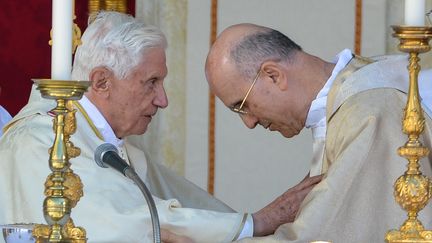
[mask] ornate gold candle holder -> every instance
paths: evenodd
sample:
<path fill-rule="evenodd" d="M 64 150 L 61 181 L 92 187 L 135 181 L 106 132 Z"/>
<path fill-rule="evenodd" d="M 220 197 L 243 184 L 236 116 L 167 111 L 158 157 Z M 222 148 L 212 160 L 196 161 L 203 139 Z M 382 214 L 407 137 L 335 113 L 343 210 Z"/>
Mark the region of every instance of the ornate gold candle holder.
<path fill-rule="evenodd" d="M 402 124 L 403 132 L 408 135 L 408 140 L 403 146 L 398 149 L 398 154 L 408 160 L 408 167 L 404 174 L 397 179 L 394 185 L 394 195 L 396 200 L 399 204 L 408 214 L 408 218 L 402 225 L 399 230 L 391 230 L 386 234 L 385 241 L 391 243 L 405 243 L 409 242 L 432 243 L 432 231 L 425 230 L 423 224 L 417 219 L 418 212 L 426 206 L 431 195 L 432 189 L 431 180 L 422 174 L 419 168 L 419 160 L 428 155 L 429 151 L 419 140 L 419 136 L 423 132 L 425 120 L 420 102 L 418 86 L 418 76 L 420 69 L 418 54 L 426 52 L 430 50 L 429 40 L 432 36 L 432 27 L 396 26 L 392 26 L 394 32 L 393 36 L 400 40 L 399 49 L 403 52 L 409 53 L 409 63 L 408 67 L 409 75 L 409 86 L 407 102 L 404 112 Z"/>
<path fill-rule="evenodd" d="M 69 139 L 76 129 L 75 111 L 71 101 L 80 99 L 89 86 L 90 82 L 80 81 L 63 81 L 44 79 L 39 79 L 34 81 L 43 98 L 56 100 L 57 106 L 51 112 L 55 117 L 53 121 L 53 128 L 55 135 L 53 146 L 49 150 L 49 166 L 52 172 L 47 178 L 45 184 L 45 199 L 43 205 L 43 211 L 45 219 L 48 225 L 36 225 L 33 230 L 33 235 L 37 242 L 74 242 L 79 243 L 86 242 L 86 233 L 84 229 L 80 227 L 75 227 L 73 222 L 70 216 L 71 210 L 77 203 L 83 194 L 83 186 L 78 175 L 74 174 L 70 166 L 69 159 L 76 157 L 80 154 L 80 149 L 74 146 Z"/>

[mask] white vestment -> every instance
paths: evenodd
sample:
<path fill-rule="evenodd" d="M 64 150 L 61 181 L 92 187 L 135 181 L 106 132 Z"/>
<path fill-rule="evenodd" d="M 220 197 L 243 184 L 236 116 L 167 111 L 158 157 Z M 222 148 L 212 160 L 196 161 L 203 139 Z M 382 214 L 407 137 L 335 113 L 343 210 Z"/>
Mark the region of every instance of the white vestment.
<path fill-rule="evenodd" d="M 70 160 L 72 169 L 81 179 L 84 185 L 84 195 L 72 210 L 71 216 L 76 226 L 83 226 L 87 232 L 88 242 L 152 242 L 152 229 L 149 211 L 145 201 L 138 187 L 131 181 L 116 171 L 99 167 L 93 160 L 95 148 L 104 142 L 91 127 L 83 112 L 76 112 L 77 130 L 70 139 L 81 151 L 81 155 Z M 51 173 L 48 164 L 48 149 L 53 145 L 54 137 L 52 126 L 52 117 L 46 113 L 55 106 L 53 102 L 41 99 L 34 99 L 12 120 L 0 141 L 0 206 L 0 224 L 21 223 L 45 223 L 42 210 L 45 178 Z M 134 144 L 133 139 L 125 138 L 124 147 L 127 152 L 128 160 L 140 176 L 148 185 L 153 194 L 160 198 L 154 196 L 161 226 L 175 233 L 189 236 L 197 242 L 229 242 L 236 238 L 242 229 L 246 218 L 245 214 L 234 212 L 222 203 L 210 196 L 204 191 L 160 165 L 146 161 L 144 152 Z"/>

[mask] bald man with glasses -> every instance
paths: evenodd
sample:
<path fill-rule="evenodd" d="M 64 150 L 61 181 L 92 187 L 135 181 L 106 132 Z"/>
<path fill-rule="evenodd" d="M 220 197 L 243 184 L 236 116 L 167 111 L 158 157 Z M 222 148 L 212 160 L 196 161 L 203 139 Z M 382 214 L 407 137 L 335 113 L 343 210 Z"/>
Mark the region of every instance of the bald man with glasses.
<path fill-rule="evenodd" d="M 271 131 L 277 131 L 287 138 L 295 136 L 305 127 L 312 129 L 313 141 L 313 158 L 310 175 L 324 174 L 323 180 L 313 188 L 304 200 L 294 221 L 282 225 L 271 236 L 245 239 L 240 242 L 296 242 L 301 243 L 319 240 L 356 243 L 373 242 L 383 242 L 386 231 L 399 227 L 405 220 L 406 214 L 395 201 L 393 195 L 393 184 L 406 169 L 406 160 L 395 151 L 407 141 L 407 136 L 401 132 L 402 112 L 406 102 L 408 82 L 408 56 L 400 55 L 367 58 L 356 56 L 347 48 L 338 54 L 334 62 L 329 62 L 303 51 L 301 47 L 277 30 L 252 24 L 239 24 L 228 27 L 220 34 L 208 54 L 205 70 L 208 83 L 213 93 L 232 111 L 238 113 L 245 125 L 253 130 L 258 124 Z M 425 108 L 425 131 L 422 138 L 427 147 L 431 147 L 432 128 L 431 113 Z M 432 207 L 427 207 L 421 213 L 427 219 L 422 221 L 427 229 L 432 228 Z M 421 162 L 423 172 L 430 176 L 432 155 Z"/>

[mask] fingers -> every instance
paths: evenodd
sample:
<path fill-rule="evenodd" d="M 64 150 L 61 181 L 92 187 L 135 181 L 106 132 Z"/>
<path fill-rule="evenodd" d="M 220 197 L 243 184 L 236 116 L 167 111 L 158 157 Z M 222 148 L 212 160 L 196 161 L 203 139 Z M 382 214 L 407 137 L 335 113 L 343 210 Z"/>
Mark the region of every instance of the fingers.
<path fill-rule="evenodd" d="M 308 186 L 296 191 L 295 194 L 299 200 L 300 204 L 303 200 L 307 195 L 314 187 L 317 184 L 312 184 Z"/>
<path fill-rule="evenodd" d="M 319 175 L 308 178 L 311 180 L 309 180 L 310 184 L 316 184 L 320 182 L 323 178 L 324 174 Z"/>
<path fill-rule="evenodd" d="M 300 182 L 300 183 L 296 185 L 293 189 L 295 188 L 295 190 L 302 190 L 304 189 L 315 185 L 321 181 L 323 177 L 323 175 L 316 175 L 318 176 L 308 177 L 307 177 Z"/>
<path fill-rule="evenodd" d="M 254 222 L 254 236 L 262 236 L 273 233 L 279 225 L 289 222 L 293 222 L 302 202 L 306 196 L 313 188 L 316 184 L 320 182 L 324 175 L 320 175 L 311 177 L 308 175 L 298 184 L 294 187 L 285 192 L 268 205 L 252 215 Z"/>

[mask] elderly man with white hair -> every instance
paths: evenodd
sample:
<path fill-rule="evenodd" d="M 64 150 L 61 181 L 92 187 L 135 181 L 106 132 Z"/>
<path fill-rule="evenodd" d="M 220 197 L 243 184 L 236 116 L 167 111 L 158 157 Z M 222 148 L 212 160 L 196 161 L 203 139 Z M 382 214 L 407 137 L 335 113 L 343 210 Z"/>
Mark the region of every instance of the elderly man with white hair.
<path fill-rule="evenodd" d="M 118 172 L 108 169 L 101 169 L 93 160 L 95 149 L 103 143 L 111 143 L 118 148 L 120 156 L 135 169 L 142 179 L 147 182 L 154 196 L 162 228 L 177 235 L 184 235 L 197 242 L 227 242 L 248 236 L 270 234 L 281 224 L 292 221 L 303 198 L 321 178 L 317 177 L 308 177 L 300 184 L 289 190 L 266 207 L 254 214 L 237 213 L 196 186 L 159 165 L 146 160 L 143 149 L 134 142 L 132 135 L 140 135 L 145 133 L 149 124 L 159 108 L 165 108 L 169 103 L 162 83 L 167 74 L 165 51 L 167 44 L 164 36 L 157 28 L 149 27 L 130 16 L 113 12 L 100 12 L 82 35 L 82 44 L 77 48 L 72 75 L 72 80 L 91 80 L 91 85 L 83 98 L 74 104 L 76 109 L 77 130 L 70 140 L 81 149 L 81 155 L 71 160 L 71 167 L 80 177 L 84 185 L 84 195 L 72 211 L 72 217 L 76 225 L 85 227 L 89 242 L 148 242 L 152 239 L 150 213 L 138 187 Z M 27 222 L 44 223 L 42 209 L 44 180 L 50 172 L 47 164 L 48 150 L 53 145 L 52 118 L 49 112 L 54 106 L 53 102 L 41 99 L 34 92 L 28 104 L 5 128 L 5 133 L 0 142 L 0 206 L 0 224 Z"/>

